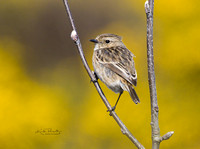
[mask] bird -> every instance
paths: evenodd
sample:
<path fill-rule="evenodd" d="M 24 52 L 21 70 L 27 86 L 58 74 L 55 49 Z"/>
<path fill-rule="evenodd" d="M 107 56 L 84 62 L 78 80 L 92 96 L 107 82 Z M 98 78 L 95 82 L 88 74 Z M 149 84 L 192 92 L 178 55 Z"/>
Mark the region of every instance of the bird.
<path fill-rule="evenodd" d="M 126 47 L 122 41 L 122 37 L 114 34 L 107 33 L 99 35 L 94 39 L 89 40 L 94 43 L 95 43 L 95 45 L 92 60 L 94 71 L 95 76 L 101 80 L 107 87 L 116 93 L 120 93 L 115 104 L 109 111 L 114 111 L 116 108 L 118 102 L 123 92 L 124 91 L 128 91 L 132 100 L 136 104 L 140 103 L 140 101 L 136 92 L 133 86 L 137 86 L 137 73 L 135 68 L 135 64 L 133 59 L 134 55 L 130 50 L 126 48 Z"/>

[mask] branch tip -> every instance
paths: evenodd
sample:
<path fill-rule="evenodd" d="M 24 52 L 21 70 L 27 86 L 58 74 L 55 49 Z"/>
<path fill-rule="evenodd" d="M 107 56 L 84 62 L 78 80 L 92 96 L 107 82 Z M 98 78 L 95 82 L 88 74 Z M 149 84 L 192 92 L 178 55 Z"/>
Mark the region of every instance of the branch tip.
<path fill-rule="evenodd" d="M 162 136 L 161 140 L 168 140 L 174 133 L 174 131 L 171 131 Z"/>

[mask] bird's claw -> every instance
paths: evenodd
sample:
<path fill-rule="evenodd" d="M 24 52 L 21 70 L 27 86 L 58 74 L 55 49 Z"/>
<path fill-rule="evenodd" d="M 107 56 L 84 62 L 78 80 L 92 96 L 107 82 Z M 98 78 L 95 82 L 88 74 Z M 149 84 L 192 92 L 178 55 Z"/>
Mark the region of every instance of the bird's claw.
<path fill-rule="evenodd" d="M 91 79 L 90 82 L 90 83 L 93 82 L 93 83 L 97 82 L 98 78 L 96 73 L 93 71 L 92 72 L 95 77 L 95 79 Z"/>
<path fill-rule="evenodd" d="M 111 116 L 111 112 L 115 111 L 116 107 L 117 106 L 113 106 L 110 110 L 108 108 L 107 112 L 110 112 L 109 116 L 110 115 Z"/>
<path fill-rule="evenodd" d="M 93 83 L 97 82 L 97 79 L 92 79 L 91 78 L 90 83 L 93 82 Z"/>

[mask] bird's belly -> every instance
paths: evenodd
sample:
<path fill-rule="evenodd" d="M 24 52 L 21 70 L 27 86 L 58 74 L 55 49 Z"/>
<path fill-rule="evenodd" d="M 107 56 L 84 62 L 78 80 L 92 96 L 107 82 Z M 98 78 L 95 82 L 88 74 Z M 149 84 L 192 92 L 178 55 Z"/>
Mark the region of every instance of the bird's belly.
<path fill-rule="evenodd" d="M 119 93 L 123 91 L 120 84 L 121 84 L 120 79 L 120 78 L 116 73 L 105 67 L 100 67 L 102 66 L 98 67 L 95 70 L 96 73 L 99 79 L 110 89 L 116 93 Z"/>
<path fill-rule="evenodd" d="M 120 85 L 120 81 L 118 80 L 109 84 L 107 84 L 105 83 L 107 87 L 116 93 L 119 93 L 123 91 Z"/>

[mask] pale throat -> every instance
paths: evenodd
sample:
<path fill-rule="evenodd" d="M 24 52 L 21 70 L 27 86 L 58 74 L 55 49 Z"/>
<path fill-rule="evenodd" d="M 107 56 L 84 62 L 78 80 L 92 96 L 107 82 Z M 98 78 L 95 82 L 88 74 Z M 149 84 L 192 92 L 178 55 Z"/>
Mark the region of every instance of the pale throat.
<path fill-rule="evenodd" d="M 99 49 L 99 45 L 97 44 L 95 44 L 94 51 Z"/>

